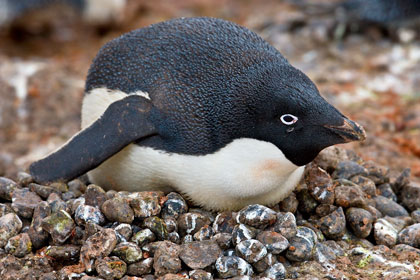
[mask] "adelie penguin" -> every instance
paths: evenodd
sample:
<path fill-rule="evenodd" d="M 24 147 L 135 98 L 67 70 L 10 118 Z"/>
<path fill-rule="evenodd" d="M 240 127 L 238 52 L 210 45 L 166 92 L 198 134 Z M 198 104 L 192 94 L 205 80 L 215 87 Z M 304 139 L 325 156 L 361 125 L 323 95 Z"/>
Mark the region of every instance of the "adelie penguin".
<path fill-rule="evenodd" d="M 300 180 L 306 164 L 313 160 L 322 149 L 335 144 L 364 139 L 366 134 L 359 125 L 348 119 L 321 97 L 316 87 L 307 76 L 289 64 L 277 50 L 250 30 L 225 20 L 210 18 L 182 18 L 160 23 L 128 33 L 104 45 L 94 60 L 88 73 L 82 109 L 82 130 L 56 151 L 31 165 L 30 172 L 37 182 L 68 181 L 87 172 L 90 181 L 107 189 L 132 191 L 159 190 L 167 191 L 174 190 L 184 194 L 197 204 L 209 209 L 238 209 L 251 203 L 272 204 L 284 199 Z"/>

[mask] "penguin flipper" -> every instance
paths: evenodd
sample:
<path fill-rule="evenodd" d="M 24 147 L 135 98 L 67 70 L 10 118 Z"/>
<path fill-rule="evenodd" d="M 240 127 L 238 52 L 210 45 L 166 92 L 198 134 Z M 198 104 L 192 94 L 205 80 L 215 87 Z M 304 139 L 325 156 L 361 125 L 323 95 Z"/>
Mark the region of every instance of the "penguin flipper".
<path fill-rule="evenodd" d="M 150 118 L 153 106 L 150 100 L 138 95 L 130 95 L 111 104 L 106 110 L 100 118 L 74 136 L 60 148 L 55 152 L 42 159 L 31 164 L 29 170 L 35 181 L 39 183 L 47 183 L 55 181 L 69 181 L 79 176 L 96 167 L 129 144 L 137 140 L 149 137 L 158 134 Z"/>

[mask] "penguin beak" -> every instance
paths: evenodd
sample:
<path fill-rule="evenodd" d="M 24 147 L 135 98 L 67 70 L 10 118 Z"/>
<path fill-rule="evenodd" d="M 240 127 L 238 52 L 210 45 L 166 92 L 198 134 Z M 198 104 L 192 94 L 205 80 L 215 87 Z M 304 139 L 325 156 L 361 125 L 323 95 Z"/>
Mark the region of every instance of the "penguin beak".
<path fill-rule="evenodd" d="M 344 120 L 343 125 L 339 126 L 325 125 L 324 127 L 328 129 L 336 134 L 342 138 L 344 144 L 345 143 L 355 141 L 362 141 L 366 139 L 366 134 L 362 126 L 346 118 L 344 118 Z"/>

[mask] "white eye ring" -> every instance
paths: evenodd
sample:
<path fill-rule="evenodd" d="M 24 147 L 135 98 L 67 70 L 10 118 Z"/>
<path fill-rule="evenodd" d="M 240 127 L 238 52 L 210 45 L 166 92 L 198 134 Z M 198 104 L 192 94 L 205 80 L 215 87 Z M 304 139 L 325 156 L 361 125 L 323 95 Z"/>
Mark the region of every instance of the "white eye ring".
<path fill-rule="evenodd" d="M 287 125 L 291 125 L 297 122 L 298 121 L 298 117 L 295 116 L 290 114 L 285 114 L 281 116 L 280 119 L 281 120 L 283 124 Z M 287 120 L 285 119 L 290 119 L 288 118 L 292 118 L 292 120 Z"/>

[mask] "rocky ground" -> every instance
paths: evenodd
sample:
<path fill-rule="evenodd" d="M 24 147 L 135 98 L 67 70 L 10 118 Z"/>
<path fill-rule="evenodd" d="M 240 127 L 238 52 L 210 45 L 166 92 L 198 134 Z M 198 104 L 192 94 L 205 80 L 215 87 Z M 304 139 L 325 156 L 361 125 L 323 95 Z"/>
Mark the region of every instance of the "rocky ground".
<path fill-rule="evenodd" d="M 286 1 L 255 1 L 201 0 L 157 1 L 129 1 L 125 17 L 113 27 L 92 27 L 78 21 L 73 17 L 57 17 L 47 24 L 0 30 L 0 177 L 0 231 L 0 275 L 6 279 L 128 279 L 160 277 L 169 278 L 187 277 L 194 279 L 228 278 L 244 275 L 255 277 L 319 279 L 419 279 L 420 235 L 420 43 L 413 29 L 397 28 L 388 33 L 373 26 L 354 32 L 344 32 L 334 13 L 315 13 Z M 326 98 L 348 116 L 364 126 L 368 134 L 366 142 L 348 144 L 325 151 L 307 170 L 304 180 L 290 197 L 269 209 L 259 205 L 250 206 L 238 212 L 210 213 L 186 202 L 180 194 L 104 192 L 101 188 L 82 180 L 48 186 L 36 185 L 24 172 L 28 165 L 62 144 L 79 129 L 81 100 L 83 95 L 84 79 L 91 61 L 102 44 L 126 31 L 172 17 L 205 15 L 230 19 L 254 30 L 278 48 L 291 63 L 309 75 Z"/>

